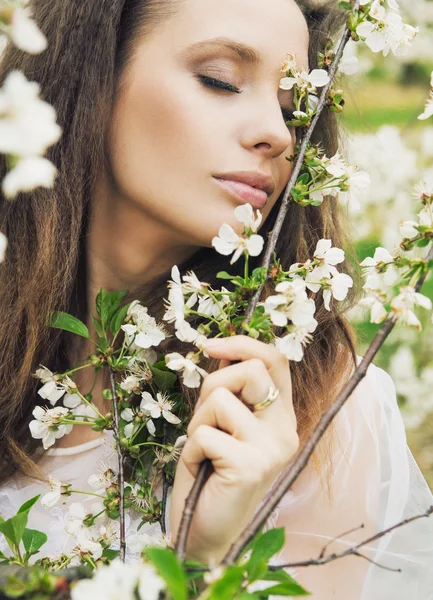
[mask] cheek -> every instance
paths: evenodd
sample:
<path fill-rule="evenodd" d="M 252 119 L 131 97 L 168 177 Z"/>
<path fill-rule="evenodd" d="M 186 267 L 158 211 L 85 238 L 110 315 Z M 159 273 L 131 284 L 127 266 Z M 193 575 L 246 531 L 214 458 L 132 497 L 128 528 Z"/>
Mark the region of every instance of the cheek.
<path fill-rule="evenodd" d="M 135 177 L 144 171 L 148 172 L 146 165 L 152 166 L 152 172 L 156 174 L 154 169 L 160 174 L 160 170 L 165 172 L 168 163 L 171 168 L 178 164 L 185 152 L 189 152 L 194 149 L 194 132 L 195 128 L 194 110 L 190 107 L 187 97 L 173 93 L 174 88 L 163 81 L 158 80 L 152 84 L 144 81 L 134 81 L 118 105 L 114 116 L 113 139 L 114 143 L 113 152 L 119 167 L 129 170 L 129 174 Z"/>

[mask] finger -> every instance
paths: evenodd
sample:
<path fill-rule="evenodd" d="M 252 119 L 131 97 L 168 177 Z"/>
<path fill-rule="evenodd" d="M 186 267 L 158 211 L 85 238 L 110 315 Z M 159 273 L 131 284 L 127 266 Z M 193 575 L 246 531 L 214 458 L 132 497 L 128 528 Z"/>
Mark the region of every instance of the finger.
<path fill-rule="evenodd" d="M 195 412 L 188 426 L 187 434 L 189 439 L 201 425 L 205 425 L 222 430 L 241 441 L 250 443 L 256 445 L 258 440 L 262 439 L 264 433 L 262 424 L 244 404 L 225 387 L 220 387 L 213 390 L 197 412 Z"/>
<path fill-rule="evenodd" d="M 256 405 L 264 401 L 268 394 L 270 389 L 275 385 L 264 363 L 259 359 L 254 358 L 246 361 L 240 362 L 209 374 L 203 382 L 200 392 L 200 405 L 205 402 L 211 393 L 218 388 L 226 388 L 238 397 L 245 403 L 250 406 Z M 275 421 L 276 426 L 282 417 L 283 401 L 280 395 L 274 403 L 262 411 L 257 411 L 256 418 Z"/>
<path fill-rule="evenodd" d="M 294 420 L 295 418 L 292 397 L 292 385 L 290 368 L 290 364 L 286 356 L 275 347 L 247 336 L 236 335 L 231 337 L 215 339 L 209 339 L 205 345 L 206 350 L 210 356 L 224 360 L 235 361 L 233 360 L 243 361 L 254 358 L 261 359 L 267 368 L 271 378 L 280 392 L 284 406 Z"/>
<path fill-rule="evenodd" d="M 183 449 L 181 457 L 183 462 L 192 476 L 196 477 L 201 463 L 207 458 L 212 461 L 215 470 L 220 477 L 226 478 L 229 483 L 239 483 L 240 479 L 247 481 L 249 479 L 254 480 L 254 473 L 258 471 L 257 458 L 253 456 L 250 447 L 226 433 L 202 424 L 195 432 L 194 436 L 189 437 Z"/>

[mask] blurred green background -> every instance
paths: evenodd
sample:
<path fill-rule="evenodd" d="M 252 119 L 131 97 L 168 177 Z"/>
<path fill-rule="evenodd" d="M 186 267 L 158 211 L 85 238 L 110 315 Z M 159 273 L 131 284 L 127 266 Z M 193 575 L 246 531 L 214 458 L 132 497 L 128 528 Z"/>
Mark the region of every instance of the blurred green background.
<path fill-rule="evenodd" d="M 424 121 L 416 119 L 422 113 L 430 90 L 430 77 L 433 70 L 433 1 L 417 0 L 400 4 L 405 21 L 420 27 L 420 31 L 407 55 L 399 57 L 374 54 L 361 44 L 352 44 L 345 53 L 345 59 L 358 60 L 358 73 L 342 76 L 340 85 L 345 92 L 346 105 L 340 119 L 345 132 L 344 141 L 350 162 L 369 172 L 372 180 L 370 188 L 359 197 L 360 207 L 348 206 L 352 237 L 360 260 L 373 255 L 375 247 L 379 245 L 393 252 L 400 242 L 399 221 L 414 219 L 422 206 L 412 195 L 414 185 L 423 181 L 433 186 L 433 117 Z M 421 333 L 410 327 L 396 327 L 374 361 L 392 376 L 405 423 L 409 445 L 432 490 L 433 488 L 433 327 L 430 316 L 421 308 L 417 313 L 423 325 Z M 358 353 L 362 355 L 379 327 L 368 322 L 368 313 L 357 307 L 350 316 L 359 336 Z M 421 292 L 433 300 L 433 277 L 430 274 Z"/>

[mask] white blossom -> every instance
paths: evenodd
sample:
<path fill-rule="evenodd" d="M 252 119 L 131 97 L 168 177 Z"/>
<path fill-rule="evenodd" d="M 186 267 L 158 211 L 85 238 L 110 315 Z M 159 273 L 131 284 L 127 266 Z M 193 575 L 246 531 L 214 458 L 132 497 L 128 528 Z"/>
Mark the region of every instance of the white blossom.
<path fill-rule="evenodd" d="M 36 370 L 35 375 L 44 385 L 38 390 L 38 393 L 42 398 L 48 400 L 53 407 L 61 397 L 67 392 L 73 393 L 76 389 L 76 385 L 68 376 L 64 376 L 61 380 L 57 377 L 46 367 L 41 367 Z"/>
<path fill-rule="evenodd" d="M 431 91 L 430 92 L 429 97 L 426 102 L 424 110 L 418 117 L 419 120 L 426 120 L 431 117 L 433 116 L 433 90 Z"/>
<path fill-rule="evenodd" d="M 416 292 L 414 287 L 410 286 L 402 286 L 400 289 L 400 294 L 391 300 L 391 306 L 393 311 L 398 317 L 400 321 L 410 326 L 414 326 L 416 329 L 421 330 L 421 324 L 419 320 L 416 316 L 413 310 L 416 305 L 420 306 L 428 310 L 432 310 L 432 303 L 430 299 L 422 294 Z"/>
<path fill-rule="evenodd" d="M 183 381 L 186 386 L 190 388 L 196 388 L 200 386 L 200 376 L 204 378 L 207 376 L 207 372 L 196 364 L 194 361 L 187 357 L 184 357 L 178 353 L 166 354 L 165 358 L 166 364 L 169 369 L 182 372 Z"/>
<path fill-rule="evenodd" d="M 65 484 L 53 477 L 49 475 L 49 483 L 50 491 L 41 497 L 41 503 L 44 508 L 49 509 L 53 508 L 57 503 L 61 496 L 70 489 L 70 484 Z"/>
<path fill-rule="evenodd" d="M 125 378 L 125 380 L 124 378 L 120 384 L 120 388 L 125 391 L 128 392 L 138 392 L 140 389 L 140 380 L 134 375 L 130 375 Z"/>
<path fill-rule="evenodd" d="M 320 260 L 326 266 L 339 264 L 344 261 L 345 254 L 343 250 L 336 247 L 332 247 L 332 240 L 328 239 L 321 239 L 317 242 L 315 250 L 313 255 L 316 260 Z"/>
<path fill-rule="evenodd" d="M 280 81 L 280 88 L 284 90 L 291 90 L 295 84 L 301 93 L 316 93 L 316 88 L 325 86 L 329 81 L 329 74 L 323 69 L 314 69 L 309 73 L 305 71 L 300 72 L 295 70 L 292 77 L 283 77 Z"/>
<path fill-rule="evenodd" d="M 157 394 L 156 401 L 149 392 L 142 392 L 142 399 L 141 408 L 150 414 L 153 419 L 156 419 L 162 416 L 166 421 L 172 424 L 177 424 L 182 421 L 171 412 L 173 408 L 173 403 L 169 401 L 167 395 L 158 391 Z"/>
<path fill-rule="evenodd" d="M 237 261 L 240 256 L 245 252 L 252 256 L 258 256 L 262 251 L 264 243 L 264 240 L 262 236 L 254 234 L 247 238 L 241 237 L 236 233 L 230 225 L 224 223 L 219 229 L 218 236 L 215 236 L 212 240 L 212 245 L 219 254 L 228 255 L 233 254 L 229 264 L 232 264 Z"/>
<path fill-rule="evenodd" d="M 107 466 L 104 462 L 101 461 L 101 466 L 99 472 L 91 475 L 88 479 L 88 483 L 93 489 L 104 491 L 116 482 L 116 476 L 113 470 Z"/>
<path fill-rule="evenodd" d="M 274 325 L 282 327 L 287 325 L 289 320 L 296 326 L 306 325 L 311 322 L 316 309 L 314 300 L 308 298 L 305 288 L 305 283 L 301 278 L 297 278 L 292 281 L 285 281 L 278 284 L 275 289 L 279 294 L 267 297 L 264 303 L 265 310 L 270 316 L 271 320 Z"/>
<path fill-rule="evenodd" d="M 139 410 L 129 408 L 125 408 L 120 414 L 121 418 L 129 423 L 124 427 L 124 434 L 127 438 L 131 438 L 137 430 L 139 425 L 136 421 Z M 156 432 L 155 426 L 152 420 L 150 419 L 146 422 L 146 427 L 150 435 L 154 436 Z M 140 403 L 143 404 L 143 401 Z"/>
<path fill-rule="evenodd" d="M 327 286 L 323 291 L 324 306 L 329 312 L 331 298 L 334 297 L 337 301 L 341 301 L 345 299 L 348 293 L 348 291 L 353 285 L 353 280 L 348 274 L 336 272 L 333 267 L 331 272 L 332 278 L 328 279 Z"/>
<path fill-rule="evenodd" d="M 361 306 L 364 306 L 370 309 L 370 322 L 376 324 L 380 323 L 387 317 L 388 313 L 385 307 L 386 299 L 386 294 L 385 294 L 379 290 L 369 290 L 368 294 L 357 303 Z"/>
<path fill-rule="evenodd" d="M 401 221 L 400 223 L 399 230 L 401 235 L 405 238 L 412 239 L 417 236 L 419 232 L 416 228 L 419 224 L 414 221 L 411 220 L 407 221 Z"/>
<path fill-rule="evenodd" d="M 47 40 L 36 24 L 31 18 L 30 13 L 28 8 L 19 8 L 19 7 L 14 10 L 9 31 L 10 36 L 14 44 L 21 50 L 31 54 L 38 54 L 45 50 L 47 46 Z"/>
<path fill-rule="evenodd" d="M 55 407 L 51 409 L 45 409 L 42 407 L 36 406 L 32 413 L 35 419 L 30 422 L 29 425 L 32 437 L 36 439 L 42 439 L 44 449 L 47 449 L 55 443 L 55 440 L 60 438 L 72 431 L 72 424 L 60 424 L 61 419 L 67 417 L 70 413 L 65 407 Z"/>
<path fill-rule="evenodd" d="M 312 338 L 311 333 L 317 328 L 317 321 L 314 318 L 308 325 L 292 328 L 294 329 L 282 337 L 276 337 L 273 344 L 290 360 L 298 362 L 302 360 L 304 351 L 303 348 Z"/>
<path fill-rule="evenodd" d="M 145 600 L 158 600 L 161 591 L 165 589 L 165 583 L 157 573 L 153 565 L 140 563 L 126 564 L 118 559 L 111 562 L 110 565 L 97 568 L 92 578 L 79 580 L 71 589 L 71 600 L 95 600 L 95 598 L 104 598 L 104 600 Z"/>
<path fill-rule="evenodd" d="M 366 257 L 359 265 L 365 268 L 363 275 L 367 278 L 363 289 L 383 289 L 384 286 L 391 286 L 398 280 L 399 274 L 398 270 L 394 264 L 394 257 L 385 248 L 377 247 L 373 257 Z"/>
<path fill-rule="evenodd" d="M 125 333 L 126 342 L 128 346 L 132 344 L 134 348 L 139 348 L 148 349 L 153 346 L 157 346 L 166 338 L 166 333 L 161 325 L 157 323 L 155 319 L 149 315 L 147 307 L 142 306 L 139 301 L 135 300 L 128 309 L 127 318 L 131 319 L 133 324 L 125 324 L 120 327 Z"/>
<path fill-rule="evenodd" d="M 387 12 L 384 6 L 380 4 L 380 0 L 374 0 L 370 8 L 369 15 L 370 20 L 366 20 L 359 24 L 356 29 L 356 33 L 365 40 L 366 45 L 374 52 L 382 52 L 384 56 L 387 56 L 390 50 L 396 55 L 401 55 L 405 54 L 412 41 L 419 29 L 403 23 L 401 16 L 395 12 Z"/>
<path fill-rule="evenodd" d="M 35 82 L 29 82 L 20 71 L 12 71 L 6 78 L 0 93 L 0 152 L 22 157 L 31 157 L 44 155 L 48 148 L 59 140 L 61 133 L 61 129 L 56 123 L 56 113 L 53 107 L 39 98 L 40 86 Z"/>
<path fill-rule="evenodd" d="M 253 232 L 256 233 L 262 221 L 262 215 L 258 209 L 254 212 L 252 205 L 248 203 L 236 207 L 234 211 L 235 216 L 238 221 L 244 224 L 245 228 L 249 229 Z"/>
<path fill-rule="evenodd" d="M 10 199 L 14 198 L 19 192 L 29 192 L 39 187 L 53 188 L 57 171 L 56 167 L 46 158 L 36 156 L 34 157 L 27 157 L 20 160 L 13 169 L 8 172 L 4 178 L 2 184 L 3 191 L 5 196 Z"/>

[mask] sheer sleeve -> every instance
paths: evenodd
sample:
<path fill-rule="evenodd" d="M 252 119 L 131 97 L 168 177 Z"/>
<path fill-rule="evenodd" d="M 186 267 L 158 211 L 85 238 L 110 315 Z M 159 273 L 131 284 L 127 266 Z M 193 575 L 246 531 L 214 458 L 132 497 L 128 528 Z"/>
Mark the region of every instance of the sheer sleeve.
<path fill-rule="evenodd" d="M 286 542 L 282 552 L 271 561 L 275 564 L 293 563 L 318 557 L 323 547 L 334 538 L 338 538 L 329 545 L 326 554 L 337 553 L 407 518 L 426 511 L 433 503 L 433 497 L 407 445 L 405 431 L 397 402 L 394 384 L 388 374 L 371 364 L 366 375 L 335 419 L 335 436 L 330 467 L 330 496 L 314 469 L 308 465 L 290 492 L 285 495 L 267 524 L 286 529 Z M 319 600 L 433 600 L 433 515 L 398 528 L 362 550 L 363 555 L 389 569 L 382 568 L 359 556 L 346 556 L 325 565 L 292 568 L 287 570 Z M 341 534 L 358 527 L 363 523 L 364 528 L 343 536 Z"/>

